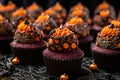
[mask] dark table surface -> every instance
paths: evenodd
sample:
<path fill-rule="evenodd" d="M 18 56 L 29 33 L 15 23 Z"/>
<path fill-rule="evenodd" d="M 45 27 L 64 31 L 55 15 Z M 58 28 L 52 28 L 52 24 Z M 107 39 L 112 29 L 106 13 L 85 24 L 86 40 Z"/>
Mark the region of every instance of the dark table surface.
<path fill-rule="evenodd" d="M 33 65 L 18 65 L 16 66 L 11 64 L 11 59 L 14 57 L 11 55 L 1 55 L 0 58 L 0 80 L 59 80 L 59 77 L 54 76 L 46 73 L 46 68 L 45 66 Z M 77 80 L 120 80 L 120 74 L 119 72 L 109 73 L 102 70 L 98 69 L 98 71 L 94 71 L 94 72 L 89 69 L 89 66 L 92 62 L 93 64 L 93 58 L 89 57 L 85 57 L 83 60 L 81 74 L 82 75 L 78 77 Z"/>

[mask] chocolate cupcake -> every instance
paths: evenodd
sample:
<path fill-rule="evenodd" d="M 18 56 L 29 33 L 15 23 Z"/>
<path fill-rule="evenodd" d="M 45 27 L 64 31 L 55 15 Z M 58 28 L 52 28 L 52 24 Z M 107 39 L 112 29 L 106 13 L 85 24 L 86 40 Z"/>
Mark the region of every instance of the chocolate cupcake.
<path fill-rule="evenodd" d="M 50 36 L 48 40 L 48 48 L 43 51 L 43 54 L 45 65 L 47 69 L 47 73 L 57 76 L 59 76 L 64 73 L 68 74 L 70 77 L 74 77 L 78 76 L 81 70 L 81 65 L 84 54 L 82 50 L 79 48 L 78 47 L 78 40 L 74 33 L 74 32 L 71 31 L 67 28 L 59 27 L 61 28 L 56 28 L 55 30 L 50 33 Z"/>
<path fill-rule="evenodd" d="M 10 20 L 11 24 L 14 28 L 14 32 L 16 29 L 18 24 L 19 24 L 26 19 L 27 13 L 26 9 L 25 9 L 21 7 L 22 8 L 17 9 L 13 12 Z"/>
<path fill-rule="evenodd" d="M 59 27 L 60 22 L 59 24 L 59 20 L 62 18 L 60 18 L 60 14 L 57 13 L 59 12 L 56 12 L 51 6 L 50 8 L 44 11 L 43 14 L 47 14 L 48 15 L 52 18 L 53 18 L 53 19 L 56 23 Z"/>
<path fill-rule="evenodd" d="M 103 1 L 103 2 L 99 4 L 96 8 L 94 12 L 94 14 L 98 14 L 99 12 L 105 10 L 109 10 L 115 17 L 115 11 L 114 7 L 107 2 L 108 1 Z"/>
<path fill-rule="evenodd" d="M 92 28 L 93 32 L 94 40 L 96 39 L 98 31 L 99 32 L 100 32 L 104 25 L 105 26 L 109 24 L 110 24 L 111 20 L 115 19 L 115 15 L 114 17 L 109 10 L 104 10 L 102 11 L 98 14 L 94 16 L 93 20 L 93 24 L 94 24 Z"/>
<path fill-rule="evenodd" d="M 31 18 L 36 19 L 43 11 L 42 7 L 41 7 L 36 3 L 35 2 L 33 3 L 29 6 L 28 5 L 27 10 L 28 14 L 27 15 Z"/>
<path fill-rule="evenodd" d="M 3 14 L 6 19 L 10 20 L 13 10 L 14 12 L 16 8 L 16 4 L 15 4 L 11 1 L 10 0 L 6 6 L 5 4 L 5 10 L 4 14 Z"/>
<path fill-rule="evenodd" d="M 14 55 L 14 57 L 16 57 L 20 60 L 20 64 L 38 64 L 43 65 L 42 51 L 45 46 L 45 40 L 44 42 L 41 38 L 41 35 L 40 30 L 39 30 L 27 21 L 22 21 L 24 22 L 21 22 L 18 26 L 14 36 L 14 39 L 11 43 L 12 52 Z"/>
<path fill-rule="evenodd" d="M 77 17 L 81 17 L 87 24 L 91 25 L 91 22 L 90 13 L 87 7 L 80 3 L 77 4 L 71 8 L 69 13 L 68 16 L 68 20 L 70 20 L 72 18 Z"/>
<path fill-rule="evenodd" d="M 111 72 L 116 71 L 120 71 L 120 67 L 119 63 L 120 65 L 119 59 L 120 61 L 120 34 L 119 36 L 120 32 L 120 22 L 118 21 L 114 21 L 116 20 L 112 21 L 110 25 L 108 25 L 101 30 L 101 32 L 99 32 L 97 38 L 96 43 L 93 47 L 92 49 L 94 58 L 94 62 L 97 64 L 98 68 Z"/>
<path fill-rule="evenodd" d="M 85 56 L 91 56 L 92 54 L 91 55 L 91 50 L 90 46 L 93 39 L 93 38 L 90 34 L 90 29 L 88 25 L 86 25 L 88 24 L 84 22 L 82 18 L 79 18 L 75 17 L 77 18 L 72 18 L 67 22 L 65 23 L 64 27 L 66 27 L 73 31 L 73 33 L 74 31 L 79 40 L 79 47 L 85 52 Z"/>
<path fill-rule="evenodd" d="M 52 7 L 53 11 L 54 9 L 57 14 L 58 20 L 58 22 L 57 20 L 58 25 L 63 24 L 65 23 L 67 16 L 67 12 L 65 8 L 59 3 L 58 2 Z"/>
<path fill-rule="evenodd" d="M 7 21 L 1 14 L 0 16 L 0 53 L 6 54 L 11 53 L 10 43 L 13 39 L 12 29 L 14 29 L 10 26 L 9 25 L 8 19 Z"/>
<path fill-rule="evenodd" d="M 48 36 L 50 31 L 55 28 L 57 28 L 57 24 L 56 23 L 49 15 L 43 14 L 39 16 L 38 17 L 35 21 L 35 25 L 40 29 L 43 31 L 44 37 L 43 35 L 44 39 L 47 39 Z"/>

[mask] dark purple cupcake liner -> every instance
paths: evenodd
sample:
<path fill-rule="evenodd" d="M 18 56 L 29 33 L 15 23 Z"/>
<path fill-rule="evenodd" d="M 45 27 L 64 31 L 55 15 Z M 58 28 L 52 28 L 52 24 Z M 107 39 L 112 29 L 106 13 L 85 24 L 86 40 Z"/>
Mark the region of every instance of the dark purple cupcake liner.
<path fill-rule="evenodd" d="M 110 50 L 110 54 L 108 51 L 106 55 L 105 51 L 101 52 L 103 51 L 97 52 L 98 51 L 93 51 L 94 62 L 97 64 L 98 68 L 106 71 L 111 72 L 119 71 L 120 73 L 120 53 L 117 52 L 116 54 L 114 50 L 113 53 L 112 55 Z M 119 52 L 120 52 L 120 51 L 119 50 Z"/>
<path fill-rule="evenodd" d="M 31 64 L 40 65 L 44 65 L 43 57 L 42 52 L 46 47 L 45 46 L 41 48 L 29 48 L 23 49 L 25 48 L 19 48 L 11 47 L 13 55 L 15 56 L 13 57 L 18 57 L 20 61 L 20 64 Z"/>
<path fill-rule="evenodd" d="M 78 59 L 64 60 L 58 60 L 49 58 L 44 55 L 43 56 L 45 64 L 45 65 L 47 68 L 47 73 L 60 77 L 59 76 L 65 73 L 66 74 L 70 77 L 76 77 L 80 74 L 81 70 L 81 66 L 83 57 L 77 58 Z"/>
<path fill-rule="evenodd" d="M 86 57 L 92 57 L 91 44 L 92 43 L 93 37 L 91 36 L 88 38 L 88 41 L 83 40 L 82 42 L 79 42 L 79 45 L 78 46 L 80 49 L 83 50 L 83 52 L 86 54 L 84 56 L 86 56 Z M 91 39 L 90 39 L 91 38 Z M 81 41 L 81 40 L 80 41 Z"/>
<path fill-rule="evenodd" d="M 8 54 L 11 53 L 11 49 L 10 44 L 12 40 L 13 39 L 9 39 L 5 40 L 0 40 L 0 53 L 4 54 Z"/>

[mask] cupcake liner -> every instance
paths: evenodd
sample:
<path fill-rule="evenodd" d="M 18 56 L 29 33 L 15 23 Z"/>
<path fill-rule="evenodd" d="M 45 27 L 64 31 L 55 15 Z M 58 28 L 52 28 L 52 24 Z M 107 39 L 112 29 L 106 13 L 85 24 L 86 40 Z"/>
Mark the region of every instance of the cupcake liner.
<path fill-rule="evenodd" d="M 82 40 L 82 42 L 79 42 L 79 44 L 78 46 L 80 49 L 82 49 L 85 54 L 86 57 L 92 57 L 91 45 L 93 38 L 92 36 L 89 36 L 89 39 L 86 42 L 85 40 Z M 81 41 L 81 40 L 80 41 Z"/>
<path fill-rule="evenodd" d="M 97 35 L 100 31 L 102 28 L 102 27 L 95 25 L 93 25 L 91 32 L 92 31 L 93 40 L 95 43 Z"/>
<path fill-rule="evenodd" d="M 11 46 L 14 57 L 18 57 L 20 61 L 20 64 L 35 64 L 44 65 L 42 51 L 43 51 L 45 47 L 39 48 L 29 48 L 23 49 L 25 48 L 18 48 L 12 47 Z"/>
<path fill-rule="evenodd" d="M 93 57 L 94 57 L 94 61 L 97 64 L 98 68 L 102 69 L 102 70 L 105 70 L 109 72 L 115 72 L 115 71 L 120 71 L 120 51 L 112 51 L 112 50 L 109 50 L 109 51 L 107 50 L 107 53 L 105 53 L 106 52 L 104 49 L 103 51 L 95 51 L 95 50 L 93 50 Z M 98 49 L 99 50 L 99 49 Z M 112 52 L 113 52 L 113 53 Z M 111 53 L 112 53 L 112 54 Z"/>
<path fill-rule="evenodd" d="M 77 77 L 81 71 L 81 66 L 83 57 L 82 59 L 82 57 L 80 58 L 68 60 L 62 60 L 52 59 L 45 56 L 43 56 L 45 64 L 45 65 L 47 68 L 47 73 L 57 76 L 61 76 L 60 75 L 65 73 L 66 74 L 71 77 Z"/>
<path fill-rule="evenodd" d="M 0 53 L 4 54 L 8 54 L 11 53 L 11 49 L 10 44 L 12 40 L 13 39 L 8 39 L 10 40 L 0 40 Z"/>

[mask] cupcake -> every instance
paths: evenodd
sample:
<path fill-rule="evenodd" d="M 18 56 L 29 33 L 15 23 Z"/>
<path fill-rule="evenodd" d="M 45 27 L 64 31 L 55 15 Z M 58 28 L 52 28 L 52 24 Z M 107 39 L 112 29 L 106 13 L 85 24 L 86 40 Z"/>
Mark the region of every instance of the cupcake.
<path fill-rule="evenodd" d="M 14 35 L 14 39 L 11 43 L 10 45 L 11 45 L 13 55 L 15 56 L 13 57 L 17 57 L 20 61 L 20 64 L 38 64 L 43 65 L 42 52 L 42 51 L 45 46 L 45 41 L 42 40 L 40 30 L 38 30 L 34 25 L 33 27 L 32 23 L 30 24 L 27 20 L 22 22 L 17 26 L 17 30 L 16 30 Z"/>
<path fill-rule="evenodd" d="M 46 39 L 48 37 L 49 33 L 52 29 L 57 28 L 57 24 L 56 23 L 49 15 L 43 14 L 39 16 L 38 17 L 35 21 L 35 25 L 40 29 L 43 31 L 44 35 L 44 39 Z"/>
<path fill-rule="evenodd" d="M 57 2 L 57 3 L 52 7 L 53 11 L 54 9 L 57 14 L 58 20 L 57 23 L 58 21 L 58 25 L 65 23 L 67 16 L 67 12 L 65 8 L 64 7 L 63 8 L 61 4 Z"/>
<path fill-rule="evenodd" d="M 13 38 L 12 31 L 13 28 L 10 26 L 9 25 L 8 19 L 7 21 L 1 14 L 0 16 L 0 53 L 6 54 L 11 53 L 10 42 L 11 42 Z"/>
<path fill-rule="evenodd" d="M 93 18 L 93 25 L 92 29 L 93 29 L 94 40 L 95 40 L 98 32 L 100 32 L 100 31 L 103 27 L 104 26 L 108 25 L 109 23 L 110 25 L 111 20 L 115 19 L 115 16 L 111 14 L 112 13 L 108 10 L 103 10 L 98 13 L 100 14 L 95 15 Z"/>
<path fill-rule="evenodd" d="M 68 74 L 68 76 L 73 77 L 74 77 L 78 76 L 81 71 L 81 67 L 82 61 L 84 55 L 83 51 L 79 48 L 78 47 L 78 40 L 74 33 L 74 32 L 71 31 L 67 28 L 59 27 L 61 28 L 56 28 L 55 30 L 51 32 L 48 40 L 48 48 L 46 48 L 43 52 L 43 56 L 46 68 L 47 68 L 47 73 L 51 74 L 55 76 L 59 76 L 64 73 Z"/>
<path fill-rule="evenodd" d="M 24 8 L 20 7 L 22 8 L 17 9 L 13 12 L 10 20 L 11 24 L 14 28 L 15 30 L 18 24 L 19 24 L 26 19 L 27 13 L 27 12 Z"/>
<path fill-rule="evenodd" d="M 15 12 L 16 6 L 13 2 L 9 1 L 7 5 L 5 7 L 5 11 L 3 15 L 4 15 L 4 17 L 8 19 L 9 21 L 11 16 L 11 15 L 14 10 Z"/>
<path fill-rule="evenodd" d="M 93 39 L 93 38 L 90 34 L 90 29 L 88 25 L 86 25 L 88 24 L 84 22 L 82 18 L 76 17 L 75 18 L 71 18 L 70 20 L 65 23 L 64 27 L 66 27 L 73 31 L 73 33 L 74 31 L 79 40 L 79 47 L 85 52 L 85 56 L 91 56 L 92 54 L 91 55 L 91 50 L 90 46 Z"/>
<path fill-rule="evenodd" d="M 47 14 L 48 15 L 52 18 L 53 18 L 53 19 L 59 27 L 60 22 L 59 24 L 60 16 L 55 10 L 54 11 L 52 7 L 50 7 L 50 8 L 44 11 L 43 14 Z"/>
<path fill-rule="evenodd" d="M 29 6 L 27 8 L 28 16 L 34 19 L 36 19 L 38 16 L 39 15 L 41 14 L 43 10 L 42 7 L 41 7 L 36 3 L 35 2 L 33 3 Z"/>
<path fill-rule="evenodd" d="M 113 20 L 110 25 L 108 25 L 101 30 L 98 34 L 97 36 L 96 43 L 93 47 L 92 49 L 94 58 L 94 62 L 97 64 L 98 68 L 111 72 L 116 71 L 120 71 L 120 67 L 119 63 L 120 65 L 119 59 L 120 61 L 120 34 L 119 36 L 120 32 L 120 21 Z"/>
<path fill-rule="evenodd" d="M 68 16 L 68 20 L 70 20 L 72 18 L 77 17 L 81 17 L 86 23 L 87 21 L 87 24 L 91 25 L 90 13 L 87 7 L 80 3 L 77 4 L 71 8 Z"/>
<path fill-rule="evenodd" d="M 103 1 L 103 2 L 99 4 L 96 8 L 94 12 L 94 14 L 98 14 L 100 11 L 105 10 L 109 10 L 115 17 L 115 11 L 114 7 L 107 2 L 108 1 Z"/>

